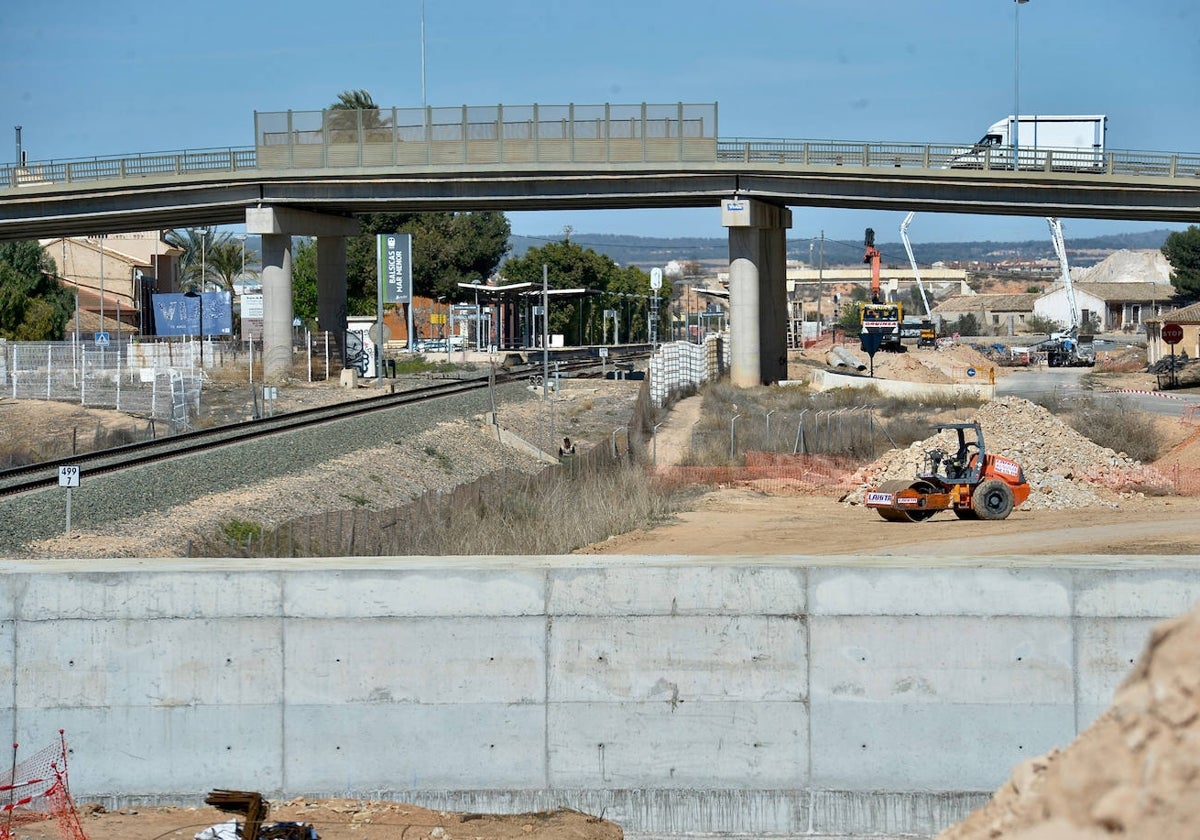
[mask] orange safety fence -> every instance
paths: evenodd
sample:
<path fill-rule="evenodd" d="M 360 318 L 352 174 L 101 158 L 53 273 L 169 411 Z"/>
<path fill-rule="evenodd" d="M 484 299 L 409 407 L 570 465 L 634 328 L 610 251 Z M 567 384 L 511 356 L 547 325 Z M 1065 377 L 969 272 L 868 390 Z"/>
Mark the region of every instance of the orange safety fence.
<path fill-rule="evenodd" d="M 660 482 L 670 485 L 752 486 L 756 489 L 773 492 L 846 492 L 858 486 L 852 479 L 853 472 L 861 464 L 856 460 L 819 455 L 796 455 L 781 453 L 746 451 L 744 465 L 732 466 L 665 466 L 651 467 L 648 471 Z"/>
<path fill-rule="evenodd" d="M 859 485 L 854 472 L 864 464 L 854 459 L 820 455 L 794 455 L 787 453 L 746 451 L 744 465 L 708 466 L 665 466 L 649 467 L 648 472 L 658 481 L 671 486 L 702 485 L 726 487 L 751 486 L 761 491 L 786 493 L 809 492 L 843 493 L 856 489 Z M 1080 477 L 1119 491 L 1141 491 L 1149 494 L 1200 495 L 1200 468 L 1176 463 L 1146 469 L 1139 480 L 1138 475 L 1126 475 L 1117 483 L 1102 475 Z"/>

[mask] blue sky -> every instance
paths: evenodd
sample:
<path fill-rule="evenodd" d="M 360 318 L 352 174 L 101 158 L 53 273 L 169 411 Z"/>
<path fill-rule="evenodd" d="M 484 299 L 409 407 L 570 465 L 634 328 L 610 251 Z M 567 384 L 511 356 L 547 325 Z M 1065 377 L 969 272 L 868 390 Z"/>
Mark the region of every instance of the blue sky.
<path fill-rule="evenodd" d="M 425 0 L 425 98 L 433 106 L 549 103 L 718 102 L 721 137 L 959 142 L 976 140 L 991 123 L 1011 113 L 1014 102 L 1014 27 L 1019 13 L 1021 112 L 1107 114 L 1109 148 L 1200 152 L 1200 7 L 1192 0 L 1031 0 L 1017 11 L 1013 0 L 724 0 L 659 0 L 655 2 Z M 346 89 L 367 88 L 382 107 L 421 105 L 421 0 L 161 3 L 144 0 L 46 0 L 37 4 L 10 1 L 2 13 L 6 48 L 0 56 L 0 109 L 11 126 L 23 125 L 23 145 L 31 160 L 253 144 L 253 111 L 320 109 Z M 565 224 L 582 233 L 624 233 L 648 236 L 723 236 L 717 208 L 706 210 L 510 213 L 515 234 L 560 236 Z M 914 241 L 1043 239 L 1045 220 L 929 213 L 918 216 L 909 232 Z M 854 241 L 871 225 L 882 241 L 897 241 L 901 212 L 793 208 L 792 241 L 818 235 Z M 1162 224 L 1065 220 L 1067 238 L 1166 227 Z"/>

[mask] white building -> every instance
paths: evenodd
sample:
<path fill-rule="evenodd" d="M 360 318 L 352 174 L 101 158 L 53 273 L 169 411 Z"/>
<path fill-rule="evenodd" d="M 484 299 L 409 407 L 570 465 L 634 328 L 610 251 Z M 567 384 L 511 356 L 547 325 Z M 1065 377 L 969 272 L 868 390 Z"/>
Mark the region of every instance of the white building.
<path fill-rule="evenodd" d="M 1071 311 L 1065 286 L 1060 285 L 1037 298 L 1034 304 L 1034 314 L 1058 322 L 1064 329 L 1070 327 L 1072 322 Z M 1106 320 L 1106 305 L 1104 300 L 1081 288 L 1076 283 L 1074 290 L 1076 301 L 1076 319 L 1081 328 L 1091 320 L 1099 322 L 1101 331 L 1108 327 Z"/>

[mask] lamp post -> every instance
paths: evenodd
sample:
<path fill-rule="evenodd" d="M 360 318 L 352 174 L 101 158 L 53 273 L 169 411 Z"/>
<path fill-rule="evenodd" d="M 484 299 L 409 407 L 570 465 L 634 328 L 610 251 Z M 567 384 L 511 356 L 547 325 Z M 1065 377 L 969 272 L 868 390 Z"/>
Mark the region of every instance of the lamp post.
<path fill-rule="evenodd" d="M 241 243 L 241 272 L 238 279 L 244 284 L 245 280 L 246 252 L 246 244 L 247 234 L 243 233 L 244 234 L 237 234 L 236 237 Z"/>
<path fill-rule="evenodd" d="M 200 367 L 204 368 L 203 321 L 203 293 L 199 291 L 194 290 L 184 293 L 186 297 L 196 298 L 198 302 L 198 327 L 197 331 L 200 350 Z"/>
<path fill-rule="evenodd" d="M 1014 171 L 1019 170 L 1019 12 L 1020 6 L 1030 1 L 1028 0 L 1014 0 L 1014 117 L 1012 142 L 1013 140 L 1013 165 Z"/>

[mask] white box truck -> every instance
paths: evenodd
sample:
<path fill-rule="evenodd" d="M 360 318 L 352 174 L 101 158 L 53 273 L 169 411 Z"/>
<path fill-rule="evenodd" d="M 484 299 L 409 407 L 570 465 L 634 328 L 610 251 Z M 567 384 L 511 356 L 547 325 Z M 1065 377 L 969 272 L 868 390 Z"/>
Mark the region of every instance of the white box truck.
<path fill-rule="evenodd" d="M 993 124 L 979 141 L 970 148 L 956 149 L 951 153 L 950 168 L 989 169 L 1013 169 L 1013 146 L 1016 139 L 1018 169 L 1025 170 L 1088 172 L 1104 171 L 1105 165 L 1105 138 L 1107 117 L 1103 115 L 1021 115 L 1015 132 L 1012 115 Z"/>

